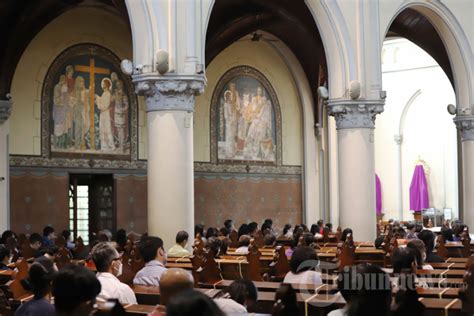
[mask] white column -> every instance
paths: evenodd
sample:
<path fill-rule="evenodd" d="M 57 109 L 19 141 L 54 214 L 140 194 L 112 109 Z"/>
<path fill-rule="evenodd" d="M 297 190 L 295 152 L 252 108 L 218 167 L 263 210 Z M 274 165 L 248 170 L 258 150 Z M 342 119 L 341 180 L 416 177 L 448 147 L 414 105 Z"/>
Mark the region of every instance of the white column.
<path fill-rule="evenodd" d="M 461 133 L 462 146 L 463 186 L 463 200 L 460 208 L 463 213 L 463 220 L 470 228 L 471 234 L 474 230 L 474 115 L 458 115 L 454 120 L 458 129 Z"/>
<path fill-rule="evenodd" d="M 7 100 L 0 100 L 0 232 L 9 229 L 10 225 L 10 220 L 9 203 L 10 199 L 9 192 L 9 156 L 8 139 L 9 129 L 8 120 L 11 109 L 11 101 Z"/>
<path fill-rule="evenodd" d="M 337 99 L 327 101 L 329 114 L 335 117 L 337 129 L 338 149 L 339 201 L 339 221 L 342 228 L 353 228 L 355 240 L 364 241 L 373 241 L 376 237 L 375 169 L 374 144 L 374 138 L 375 116 L 383 111 L 383 100 L 364 100 L 358 101 Z"/>
<path fill-rule="evenodd" d="M 403 188 L 402 165 L 402 151 L 403 135 L 399 134 L 398 134 L 393 137 L 396 143 L 397 161 L 397 194 L 398 214 L 398 218 L 401 222 L 403 219 Z"/>
<path fill-rule="evenodd" d="M 163 239 L 165 248 L 171 247 L 174 243 L 177 232 L 185 229 L 192 237 L 194 233 L 194 183 L 193 160 L 193 116 L 195 96 L 203 91 L 205 82 L 203 76 L 169 76 L 163 77 L 152 75 L 139 75 L 134 77 L 137 93 L 145 96 L 147 107 L 148 150 L 148 169 L 147 173 L 148 189 L 148 233 L 152 236 L 157 236 Z"/>

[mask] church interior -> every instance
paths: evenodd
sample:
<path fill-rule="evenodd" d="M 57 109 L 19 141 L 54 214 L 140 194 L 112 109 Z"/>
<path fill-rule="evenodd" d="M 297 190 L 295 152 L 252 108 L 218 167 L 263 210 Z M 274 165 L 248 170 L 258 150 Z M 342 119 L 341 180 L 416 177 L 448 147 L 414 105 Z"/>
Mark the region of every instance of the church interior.
<path fill-rule="evenodd" d="M 4 0 L 0 2 L 0 166 L 0 284 L 0 315 L 405 315 L 474 315 L 474 195 L 474 0 Z"/>

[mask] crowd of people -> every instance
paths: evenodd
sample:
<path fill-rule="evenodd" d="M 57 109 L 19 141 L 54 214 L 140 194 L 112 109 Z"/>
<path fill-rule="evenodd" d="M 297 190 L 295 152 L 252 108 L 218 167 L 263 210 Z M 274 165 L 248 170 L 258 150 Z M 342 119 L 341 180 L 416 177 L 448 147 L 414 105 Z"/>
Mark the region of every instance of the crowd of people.
<path fill-rule="evenodd" d="M 57 238 L 53 227 L 46 226 L 42 235 L 33 232 L 28 238 L 29 247 L 34 250 L 34 260 L 29 269 L 29 276 L 22 281 L 22 286 L 34 295 L 33 299 L 23 304 L 16 310 L 15 315 L 90 315 L 98 308 L 103 312 L 109 308 L 117 315 L 124 312 L 122 306 L 138 303 L 132 287 L 118 280 L 123 270 L 122 253 L 127 241 L 127 233 L 120 229 L 114 236 L 107 230 L 99 232 L 100 238 L 92 243 L 88 257 L 94 264 L 95 270 L 74 263 L 58 269 L 54 260 L 57 249 L 55 242 Z M 393 271 L 397 281 L 391 281 L 388 273 L 376 265 L 362 264 L 346 268 L 339 275 L 337 287 L 346 304 L 343 308 L 330 312 L 328 316 L 359 315 L 424 315 L 424 305 L 419 302 L 416 287 L 423 286 L 416 274 L 417 269 L 433 269 L 430 263 L 445 261 L 434 252 L 436 235 L 430 230 L 425 229 L 420 225 L 410 222 L 405 228 L 397 222 L 390 222 L 388 229 L 399 237 L 407 240 L 406 247 L 396 249 L 391 255 Z M 188 232 L 181 231 L 176 234 L 176 243 L 166 248 L 161 238 L 144 234 L 136 246 L 145 265 L 133 278 L 133 285 L 155 286 L 160 288 L 160 303 L 151 315 L 245 315 L 257 301 L 257 288 L 252 281 L 241 279 L 234 281 L 218 298 L 212 299 L 193 288 L 195 284 L 191 272 L 182 269 L 166 268 L 167 258 L 190 256 Z M 314 244 L 325 234 L 332 231 L 332 225 L 321 220 L 309 228 L 305 225 L 285 225 L 281 231 L 273 227 L 272 219 L 266 219 L 261 226 L 254 222 L 241 225 L 237 230 L 232 220 L 227 220 L 221 229 L 210 227 L 205 230 L 202 225 L 196 225 L 194 235 L 217 258 L 225 254 L 232 243 L 231 236 L 235 234 L 239 241 L 235 253 L 248 254 L 252 240 L 258 236 L 263 237 L 265 247 L 275 247 L 278 240 L 286 239 L 290 243 L 286 250 L 290 268 L 276 294 L 273 315 L 297 315 L 299 311 L 295 291 L 291 284 L 323 284 L 322 275 L 317 268 L 318 256 Z M 13 231 L 5 231 L 0 240 L 0 269 L 13 269 L 12 252 L 11 244 L 17 237 Z M 443 227 L 441 235 L 447 242 L 468 236 L 468 226 L 456 223 L 451 227 Z M 69 231 L 65 230 L 61 234 L 67 248 L 73 250 L 75 246 Z M 353 233 L 349 227 L 341 232 L 340 240 L 343 244 Z M 374 241 L 378 247 L 383 241 L 383 236 Z M 49 300 L 54 296 L 54 306 Z"/>

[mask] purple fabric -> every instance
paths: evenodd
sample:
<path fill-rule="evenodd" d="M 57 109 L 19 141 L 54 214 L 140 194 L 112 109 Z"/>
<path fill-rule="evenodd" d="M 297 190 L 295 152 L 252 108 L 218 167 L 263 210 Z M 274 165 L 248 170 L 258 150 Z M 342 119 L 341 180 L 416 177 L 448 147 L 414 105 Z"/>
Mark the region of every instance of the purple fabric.
<path fill-rule="evenodd" d="M 429 208 L 429 199 L 428 186 L 425 175 L 424 169 L 422 165 L 417 165 L 415 168 L 412 180 L 410 187 L 410 210 L 417 212 L 420 212 L 421 210 Z"/>
<path fill-rule="evenodd" d="M 376 214 L 379 215 L 382 213 L 382 195 L 381 182 L 377 174 L 375 175 L 376 181 Z"/>

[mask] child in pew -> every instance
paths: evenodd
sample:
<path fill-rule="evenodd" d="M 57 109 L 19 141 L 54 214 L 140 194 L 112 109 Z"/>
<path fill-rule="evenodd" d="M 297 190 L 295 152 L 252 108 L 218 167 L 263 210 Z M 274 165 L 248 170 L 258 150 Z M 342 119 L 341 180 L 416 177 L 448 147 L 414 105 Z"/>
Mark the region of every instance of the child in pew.
<path fill-rule="evenodd" d="M 54 268 L 53 261 L 48 259 L 45 257 L 41 257 L 31 265 L 27 279 L 22 280 L 22 286 L 27 290 L 33 292 L 34 298 L 30 301 L 20 306 L 15 312 L 15 316 L 43 316 L 54 315 L 55 311 L 54 306 L 50 304 L 48 297 L 51 291 L 51 283 L 56 271 Z"/>
<path fill-rule="evenodd" d="M 233 282 L 228 288 L 224 290 L 223 296 L 218 298 L 214 299 L 214 301 L 224 314 L 228 316 L 235 315 L 247 315 L 247 309 L 256 303 L 257 299 L 257 289 L 252 281 L 244 279 L 240 279 Z"/>
<path fill-rule="evenodd" d="M 100 283 L 92 271 L 82 266 L 76 265 L 70 265 L 61 269 L 53 281 L 53 289 L 52 293 L 54 297 L 56 314 L 51 314 L 49 315 L 64 316 L 81 316 L 92 315 L 97 296 L 101 290 L 101 285 Z"/>
<path fill-rule="evenodd" d="M 318 258 L 316 252 L 313 248 L 306 246 L 298 246 L 294 251 L 291 258 L 290 263 L 290 271 L 286 275 L 283 282 L 291 284 L 322 284 L 321 272 L 311 270 L 318 266 Z"/>
<path fill-rule="evenodd" d="M 108 242 L 99 242 L 92 250 L 91 255 L 97 270 L 97 278 L 101 285 L 101 290 L 98 297 L 101 302 L 105 302 L 109 299 L 118 299 L 122 305 L 129 304 L 137 304 L 136 298 L 134 292 L 128 285 L 121 282 L 117 277 L 121 275 L 123 266 L 121 260 L 122 260 L 116 249 Z"/>

